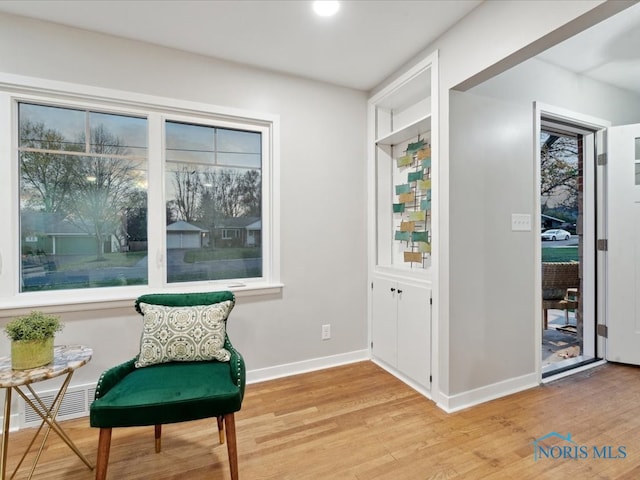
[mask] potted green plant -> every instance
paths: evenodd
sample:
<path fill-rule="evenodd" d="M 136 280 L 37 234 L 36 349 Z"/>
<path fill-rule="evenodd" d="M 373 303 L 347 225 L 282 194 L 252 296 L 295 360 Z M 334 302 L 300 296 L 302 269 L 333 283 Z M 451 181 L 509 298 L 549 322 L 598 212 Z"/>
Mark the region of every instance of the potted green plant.
<path fill-rule="evenodd" d="M 11 351 L 12 367 L 17 370 L 25 370 L 45 365 L 53 361 L 54 334 L 62 330 L 63 326 L 58 317 L 38 311 L 32 311 L 27 315 L 16 318 L 5 325 L 5 332 L 11 341 Z"/>

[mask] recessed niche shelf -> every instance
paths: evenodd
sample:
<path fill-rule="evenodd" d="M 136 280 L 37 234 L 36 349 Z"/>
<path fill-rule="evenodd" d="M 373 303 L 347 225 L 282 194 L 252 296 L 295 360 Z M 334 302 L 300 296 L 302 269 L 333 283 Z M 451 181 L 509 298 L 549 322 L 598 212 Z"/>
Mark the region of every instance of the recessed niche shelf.
<path fill-rule="evenodd" d="M 431 144 L 432 140 L 432 100 L 434 93 L 432 89 L 432 65 L 426 62 L 369 101 L 374 147 L 372 160 L 375 166 L 375 177 L 373 186 L 375 193 L 375 259 L 374 268 L 396 268 L 398 273 L 407 271 L 428 277 L 431 265 L 433 224 L 432 219 L 432 183 L 433 177 Z"/>
<path fill-rule="evenodd" d="M 370 157 L 368 167 L 369 203 L 369 271 L 371 283 L 370 301 L 371 354 L 375 361 L 428 397 L 432 388 L 431 355 L 432 289 L 437 283 L 437 262 L 432 262 L 437 254 L 437 211 L 437 157 L 438 125 L 437 54 L 436 52 L 401 75 L 369 99 L 369 131 L 368 140 Z"/>
<path fill-rule="evenodd" d="M 416 137 L 422 133 L 431 130 L 431 114 L 428 114 L 414 122 L 395 130 L 384 136 L 376 140 L 376 144 L 381 145 L 396 145 L 400 143 L 405 142 L 412 138 Z"/>

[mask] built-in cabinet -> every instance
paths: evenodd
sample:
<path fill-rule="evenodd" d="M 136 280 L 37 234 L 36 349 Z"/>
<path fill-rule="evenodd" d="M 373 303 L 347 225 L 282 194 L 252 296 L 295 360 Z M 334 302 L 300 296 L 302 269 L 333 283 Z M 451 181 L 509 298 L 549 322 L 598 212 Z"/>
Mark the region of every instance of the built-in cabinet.
<path fill-rule="evenodd" d="M 431 317 L 430 313 L 431 289 L 421 284 L 415 284 L 377 277 L 372 281 L 372 331 L 376 333 L 371 343 L 373 356 L 425 388 L 429 388 L 431 372 L 431 349 L 427 346 L 431 345 Z"/>
<path fill-rule="evenodd" d="M 437 133 L 437 54 L 433 54 L 406 72 L 369 99 L 369 265 L 371 289 L 370 302 L 370 320 L 371 354 L 374 361 L 428 395 L 432 385 L 433 376 L 432 367 L 433 292 L 437 287 Z"/>

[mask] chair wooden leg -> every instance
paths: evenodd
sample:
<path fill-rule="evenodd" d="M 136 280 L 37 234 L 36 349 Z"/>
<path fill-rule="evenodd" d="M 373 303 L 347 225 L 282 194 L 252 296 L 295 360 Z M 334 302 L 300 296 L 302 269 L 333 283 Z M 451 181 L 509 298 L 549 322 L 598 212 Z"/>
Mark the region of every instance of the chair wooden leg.
<path fill-rule="evenodd" d="M 224 417 L 222 416 L 218 416 L 217 418 L 217 422 L 219 437 L 219 444 L 223 444 L 225 440 L 224 425 Z"/>
<path fill-rule="evenodd" d="M 161 439 L 162 425 L 155 425 L 155 451 L 156 453 L 160 453 L 161 449 Z"/>
<path fill-rule="evenodd" d="M 547 309 L 543 307 L 543 330 L 549 329 L 548 328 L 548 313 Z"/>
<path fill-rule="evenodd" d="M 99 435 L 98 454 L 97 452 L 96 471 L 95 480 L 105 480 L 106 478 L 107 468 L 109 459 L 112 430 L 111 428 L 101 428 Z"/>
<path fill-rule="evenodd" d="M 236 437 L 235 422 L 234 413 L 224 414 L 224 420 L 226 431 L 226 435 L 227 445 L 231 476 L 231 480 L 239 480 Z"/>

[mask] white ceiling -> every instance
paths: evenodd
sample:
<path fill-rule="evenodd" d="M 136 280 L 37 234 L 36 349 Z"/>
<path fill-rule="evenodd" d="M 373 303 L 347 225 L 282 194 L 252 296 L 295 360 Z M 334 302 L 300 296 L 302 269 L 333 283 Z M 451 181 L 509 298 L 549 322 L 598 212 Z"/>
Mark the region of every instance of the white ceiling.
<path fill-rule="evenodd" d="M 343 0 L 338 15 L 331 18 L 319 18 L 312 13 L 311 1 L 301 0 L 0 0 L 0 11 L 21 15 L 156 44 L 368 91 L 378 84 L 480 4 L 483 0 L 431 0 L 427 1 L 387 0 Z M 611 84 L 640 93 L 640 3 L 543 53 L 539 57 L 546 61 Z"/>
<path fill-rule="evenodd" d="M 340 11 L 333 18 L 320 18 L 313 13 L 311 1 L 301 0 L 70 0 L 1 0 L 1 11 L 161 45 L 368 91 L 427 46 L 483 1 L 479 0 L 437 0 L 423 1 L 387 0 L 360 0 L 342 1 Z"/>
<path fill-rule="evenodd" d="M 540 59 L 594 79 L 640 94 L 640 2 L 608 19 L 538 55 Z"/>

